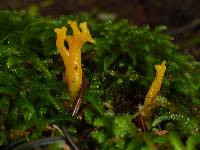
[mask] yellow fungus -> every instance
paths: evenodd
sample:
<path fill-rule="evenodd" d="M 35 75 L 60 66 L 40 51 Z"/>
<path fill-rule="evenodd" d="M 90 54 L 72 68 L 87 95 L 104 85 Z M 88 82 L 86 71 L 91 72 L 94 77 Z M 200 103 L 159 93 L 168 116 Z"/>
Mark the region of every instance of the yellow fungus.
<path fill-rule="evenodd" d="M 166 68 L 166 61 L 163 61 L 161 65 L 155 65 L 156 71 L 156 76 L 150 87 L 150 88 L 146 96 L 145 101 L 143 106 L 141 106 L 140 111 L 139 109 L 141 115 L 145 117 L 150 116 L 151 116 L 151 108 L 154 107 L 155 103 L 155 98 L 158 93 L 159 93 L 162 83 L 164 75 Z"/>
<path fill-rule="evenodd" d="M 146 96 L 145 100 L 144 105 L 151 105 L 149 104 L 153 103 L 155 96 L 158 94 L 162 84 L 162 82 L 166 68 L 165 63 L 166 65 L 166 61 L 163 61 L 161 65 L 155 65 L 156 71 L 157 71 L 156 76 L 150 87 L 150 88 Z"/>
<path fill-rule="evenodd" d="M 65 74 L 65 80 L 68 85 L 71 95 L 73 101 L 77 96 L 79 91 L 82 83 L 82 75 L 81 56 L 81 49 L 84 43 L 87 42 L 95 43 L 95 41 L 91 36 L 89 31 L 87 27 L 87 22 L 84 22 L 80 23 L 80 27 L 81 31 L 79 29 L 76 21 L 69 21 L 68 23 L 72 29 L 73 33 L 73 35 L 66 35 L 67 28 L 64 25 L 62 28 L 58 28 L 54 29 L 54 30 L 57 35 L 56 45 L 59 52 L 64 62 L 65 68 L 66 69 Z M 66 48 L 64 42 L 67 41 L 68 43 L 69 48 L 68 49 Z"/>

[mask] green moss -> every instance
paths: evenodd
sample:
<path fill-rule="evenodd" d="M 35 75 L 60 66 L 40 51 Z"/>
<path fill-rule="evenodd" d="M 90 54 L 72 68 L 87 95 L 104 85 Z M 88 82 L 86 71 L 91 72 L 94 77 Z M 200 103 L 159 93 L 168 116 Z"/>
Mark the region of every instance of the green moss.
<path fill-rule="evenodd" d="M 95 20 L 87 16 L 65 16 L 55 19 L 49 17 L 31 16 L 24 12 L 0 11 L 0 123 L 0 143 L 2 147 L 24 138 L 19 136 L 11 138 L 12 131 L 31 131 L 26 140 L 27 142 L 34 139 L 38 139 L 44 136 L 43 132 L 49 124 L 54 124 L 58 126 L 65 126 L 76 140 L 81 149 L 148 149 L 155 147 L 162 149 L 172 148 L 179 149 L 185 147 L 184 143 L 185 139 L 188 139 L 186 147 L 191 150 L 191 143 L 197 143 L 199 135 L 200 111 L 199 107 L 200 99 L 200 63 L 196 61 L 190 56 L 181 54 L 176 46 L 171 43 L 172 38 L 163 33 L 164 26 L 152 30 L 148 26 L 142 27 L 134 26 L 123 20 L 116 21 L 100 20 Z M 71 116 L 71 111 L 65 107 L 64 103 L 70 99 L 68 90 L 63 80 L 64 66 L 55 46 L 56 37 L 53 29 L 67 24 L 70 19 L 80 22 L 87 21 L 92 36 L 97 42 L 93 45 L 88 43 L 84 45 L 82 52 L 82 60 L 85 77 L 89 82 L 89 86 L 84 95 L 83 99 L 82 120 L 76 118 Z M 146 132 L 138 132 L 139 128 L 137 120 L 132 117 L 138 111 L 134 109 L 139 104 L 143 104 L 145 96 L 155 75 L 154 64 L 160 64 L 164 59 L 167 63 L 167 69 L 165 74 L 162 88 L 157 99 L 159 104 L 155 110 L 155 118 L 152 117 L 153 122 L 152 127 L 156 127 L 156 130 L 167 129 L 170 134 L 159 139 L 155 134 L 153 129 Z M 109 103 L 112 107 L 106 107 L 105 103 Z M 90 140 L 82 137 L 90 137 Z"/>

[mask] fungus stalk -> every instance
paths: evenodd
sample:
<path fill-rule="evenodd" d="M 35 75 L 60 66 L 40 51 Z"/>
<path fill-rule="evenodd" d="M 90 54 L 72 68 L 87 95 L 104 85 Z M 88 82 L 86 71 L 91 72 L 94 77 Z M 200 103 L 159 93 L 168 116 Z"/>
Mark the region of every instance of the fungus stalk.
<path fill-rule="evenodd" d="M 161 87 L 164 75 L 166 68 L 166 61 L 163 61 L 161 65 L 155 65 L 156 72 L 156 76 L 149 89 L 145 98 L 144 105 L 139 108 L 139 113 L 136 114 L 135 117 L 139 115 L 143 116 L 145 118 L 149 119 L 151 116 L 152 115 L 151 110 L 155 105 L 156 103 L 155 98 L 159 92 Z"/>
<path fill-rule="evenodd" d="M 70 93 L 73 101 L 76 99 L 82 83 L 82 74 L 81 55 L 81 49 L 84 43 L 87 42 L 95 43 L 95 41 L 91 36 L 89 31 L 87 27 L 87 22 L 84 22 L 80 23 L 80 27 L 81 31 L 79 29 L 76 21 L 69 21 L 68 23 L 72 29 L 73 33 L 73 35 L 66 35 L 67 28 L 64 25 L 62 28 L 58 28 L 54 29 L 54 30 L 57 35 L 56 45 L 59 52 L 64 62 L 65 68 L 65 80 L 69 88 Z M 65 40 L 69 43 L 68 44 L 69 48 L 67 49 L 64 44 Z"/>

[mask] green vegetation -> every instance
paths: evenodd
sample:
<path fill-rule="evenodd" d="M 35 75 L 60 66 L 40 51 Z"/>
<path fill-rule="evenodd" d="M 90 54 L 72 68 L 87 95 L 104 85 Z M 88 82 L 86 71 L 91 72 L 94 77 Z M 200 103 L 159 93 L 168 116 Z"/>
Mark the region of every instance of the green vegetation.
<path fill-rule="evenodd" d="M 126 149 L 130 150 L 169 149 L 181 150 L 185 148 L 188 150 L 192 150 L 200 147 L 200 133 L 199 129 L 200 119 L 200 63 L 194 60 L 192 56 L 187 56 L 180 53 L 177 47 L 171 43 L 171 37 L 162 33 L 164 28 L 161 26 L 151 30 L 148 26 L 140 28 L 136 26 L 129 25 L 127 21 L 122 20 L 118 21 L 95 20 L 87 16 L 63 16 L 58 19 L 47 18 L 39 16 L 32 16 L 23 11 L 19 12 L 0 11 L 0 128 L 0 144 L 2 148 L 23 138 L 26 142 L 44 137 L 44 132 L 48 125 L 55 125 L 59 127 L 64 125 L 80 149 L 117 149 L 122 150 Z M 63 81 L 64 65 L 55 45 L 56 36 L 53 30 L 55 27 L 67 26 L 67 20 L 87 21 L 92 36 L 97 41 L 94 45 L 89 43 L 85 44 L 82 53 L 82 60 L 84 71 L 84 75 L 89 82 L 89 86 L 84 95 L 79 117 L 71 117 L 71 110 L 64 105 L 70 99 L 68 89 Z M 164 78 L 163 85 L 158 96 L 156 98 L 157 104 L 150 122 L 150 129 L 146 131 L 141 131 L 137 119 L 133 118 L 134 114 L 138 111 L 137 106 L 144 103 L 145 96 L 155 76 L 155 70 L 154 65 L 159 64 L 165 59 L 167 68 Z M 162 136 L 156 135 L 156 131 L 165 130 L 169 132 Z M 56 132 L 55 136 L 61 134 Z M 22 134 L 28 133 L 22 137 Z"/>

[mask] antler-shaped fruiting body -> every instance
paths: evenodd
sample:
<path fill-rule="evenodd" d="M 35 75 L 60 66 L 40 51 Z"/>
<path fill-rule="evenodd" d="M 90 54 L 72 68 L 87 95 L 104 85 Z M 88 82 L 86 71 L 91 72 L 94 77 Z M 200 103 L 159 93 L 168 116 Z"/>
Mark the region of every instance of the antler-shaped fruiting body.
<path fill-rule="evenodd" d="M 145 99 L 144 105 L 140 107 L 139 114 L 145 117 L 151 116 L 151 108 L 154 107 L 155 103 L 156 103 L 155 100 L 156 95 L 159 93 L 162 83 L 164 75 L 166 68 L 166 61 L 163 61 L 161 65 L 155 65 L 156 71 L 156 76 L 150 87 Z"/>
<path fill-rule="evenodd" d="M 71 95 L 72 99 L 74 100 L 77 96 L 81 86 L 82 82 L 82 74 L 81 55 L 81 49 L 84 43 L 87 42 L 95 43 L 95 41 L 91 36 L 89 31 L 87 27 L 87 22 L 84 22 L 80 23 L 80 27 L 81 31 L 79 29 L 76 21 L 69 21 L 68 23 L 72 29 L 73 31 L 73 35 L 66 35 L 67 28 L 64 26 L 61 28 L 57 28 L 53 30 L 56 32 L 57 36 L 56 44 L 58 51 L 63 59 L 66 71 L 65 72 L 65 80 L 68 85 Z M 68 44 L 69 48 L 67 49 L 64 44 L 65 40 L 69 43 Z"/>

